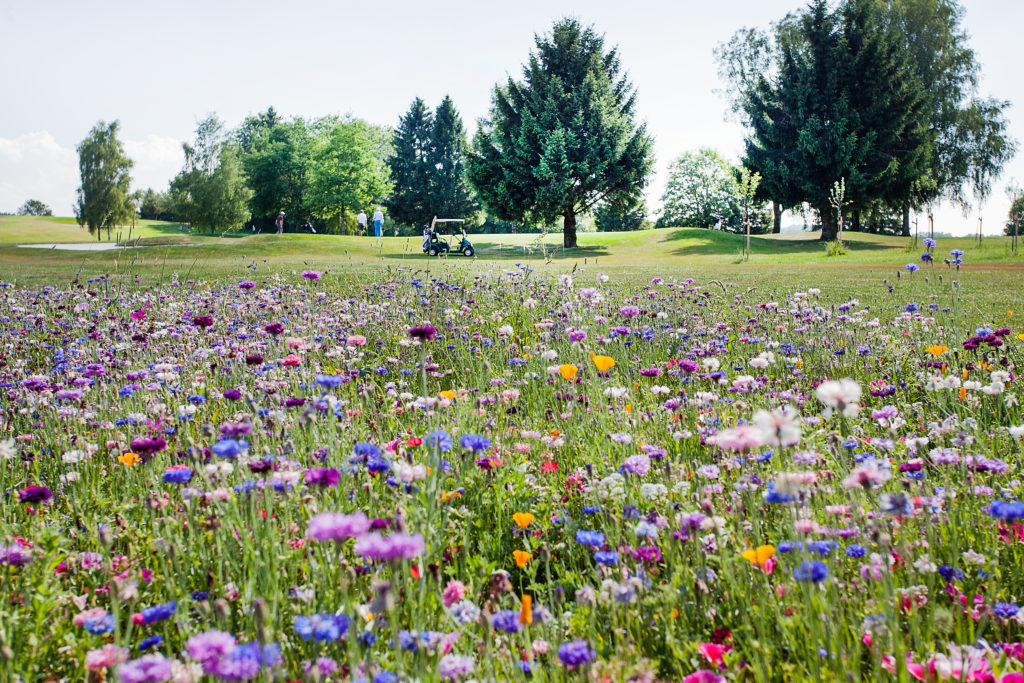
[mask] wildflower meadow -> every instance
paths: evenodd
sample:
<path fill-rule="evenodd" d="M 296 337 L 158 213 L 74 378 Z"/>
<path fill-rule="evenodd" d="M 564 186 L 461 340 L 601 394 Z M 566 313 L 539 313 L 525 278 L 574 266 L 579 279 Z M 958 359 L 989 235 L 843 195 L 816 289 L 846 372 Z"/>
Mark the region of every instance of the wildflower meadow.
<path fill-rule="evenodd" d="M 411 267 L 371 268 L 356 275 L 327 269 L 190 280 L 168 274 L 150 287 L 116 277 L 0 287 L 0 676 L 11 681 L 621 681 L 1024 681 L 1024 516 L 1019 469 L 1024 426 L 1016 373 L 1024 360 L 1024 331 L 1011 311 L 965 307 L 965 253 L 928 242 L 926 255 L 862 297 L 838 296 L 826 278 L 817 288 L 739 288 L 687 276 L 677 265 L 642 280 L 605 275 L 592 265 L 573 269 L 498 262 L 425 274 Z"/>

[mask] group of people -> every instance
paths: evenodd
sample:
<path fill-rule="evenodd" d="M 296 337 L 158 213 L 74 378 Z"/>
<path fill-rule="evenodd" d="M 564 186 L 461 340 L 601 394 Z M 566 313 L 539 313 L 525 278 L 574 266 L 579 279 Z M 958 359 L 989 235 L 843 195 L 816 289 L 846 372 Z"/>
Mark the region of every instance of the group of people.
<path fill-rule="evenodd" d="M 374 236 L 381 237 L 383 232 L 384 216 L 382 207 L 378 206 L 372 217 L 374 229 Z M 367 223 L 368 219 L 365 211 L 361 210 L 357 216 L 357 222 L 358 232 L 360 236 L 367 234 Z M 276 235 L 284 233 L 285 212 L 281 211 L 276 217 L 274 222 Z M 308 232 L 315 233 L 315 228 L 307 221 L 300 227 Z M 252 228 L 253 233 L 257 231 L 257 227 L 255 221 L 253 221 Z M 395 232 L 395 237 L 398 234 L 396 225 Z"/>
<path fill-rule="evenodd" d="M 384 215 L 382 211 L 382 207 L 378 206 L 372 218 L 374 229 L 374 236 L 381 237 L 383 229 Z M 367 216 L 365 211 L 361 210 L 357 216 L 357 224 L 359 235 L 361 236 L 366 234 L 367 222 Z M 397 235 L 397 227 L 396 232 Z"/>

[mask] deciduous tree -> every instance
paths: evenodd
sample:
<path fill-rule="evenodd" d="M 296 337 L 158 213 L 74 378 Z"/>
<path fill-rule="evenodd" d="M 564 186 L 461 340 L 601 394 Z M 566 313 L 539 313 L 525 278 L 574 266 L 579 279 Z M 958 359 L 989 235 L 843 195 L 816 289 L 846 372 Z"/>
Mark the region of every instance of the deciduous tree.
<path fill-rule="evenodd" d="M 126 155 L 122 144 L 118 138 L 119 121 L 108 123 L 99 121 L 78 147 L 81 184 L 77 191 L 75 214 L 79 224 L 87 228 L 101 240 L 101 230 L 106 229 L 109 240 L 111 227 L 125 222 L 130 218 L 132 209 L 128 197 L 131 180 L 130 171 L 134 163 Z"/>

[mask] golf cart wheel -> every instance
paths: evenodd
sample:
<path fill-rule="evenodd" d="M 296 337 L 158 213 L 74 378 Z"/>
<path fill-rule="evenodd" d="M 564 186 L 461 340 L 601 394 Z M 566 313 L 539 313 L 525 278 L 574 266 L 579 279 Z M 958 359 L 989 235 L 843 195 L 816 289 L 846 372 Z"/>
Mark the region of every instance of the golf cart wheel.
<path fill-rule="evenodd" d="M 473 247 L 472 246 L 468 246 L 463 249 L 463 255 L 467 257 L 473 257 L 475 253 L 475 251 Z"/>
<path fill-rule="evenodd" d="M 427 252 L 429 256 L 434 257 L 438 255 L 439 251 L 437 247 L 436 246 L 432 246 L 428 248 L 428 252 Z"/>

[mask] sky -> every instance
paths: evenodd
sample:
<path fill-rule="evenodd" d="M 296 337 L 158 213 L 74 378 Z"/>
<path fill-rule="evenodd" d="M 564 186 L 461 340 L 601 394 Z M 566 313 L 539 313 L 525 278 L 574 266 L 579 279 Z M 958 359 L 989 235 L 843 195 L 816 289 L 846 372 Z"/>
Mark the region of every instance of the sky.
<path fill-rule="evenodd" d="M 176 0 L 172 2 L 80 0 L 3 0 L 0 4 L 0 86 L 5 91 L 0 112 L 0 211 L 13 212 L 30 197 L 47 202 L 57 215 L 70 215 L 79 181 L 75 148 L 97 121 L 119 119 L 126 152 L 135 160 L 134 187 L 164 189 L 182 164 L 181 142 L 191 138 L 198 120 L 214 111 L 231 126 L 271 105 L 286 117 L 352 114 L 378 124 L 394 125 L 416 95 L 433 107 L 447 94 L 452 96 L 470 134 L 487 113 L 494 84 L 519 74 L 538 33 L 545 33 L 559 17 L 572 16 L 593 26 L 617 47 L 638 93 L 637 111 L 655 138 L 656 171 L 646 194 L 653 214 L 659 207 L 669 161 L 682 153 L 708 146 L 737 161 L 743 149 L 743 127 L 728 118 L 712 50 L 743 26 L 765 27 L 802 3 L 798 0 L 660 0 L 607 1 L 518 0 L 499 4 L 482 0 L 387 0 L 383 2 L 280 0 Z M 1010 100 L 1011 135 L 1024 142 L 1024 81 L 1019 72 L 1019 28 L 1024 22 L 1024 3 L 1001 0 L 960 0 L 967 11 L 964 23 L 982 68 L 981 94 Z M 1024 185 L 1024 149 L 1007 167 L 981 212 L 986 233 L 1000 232 L 1009 204 L 1004 188 L 1009 180 Z M 935 212 L 936 231 L 964 234 L 977 230 L 977 214 L 944 205 Z"/>

